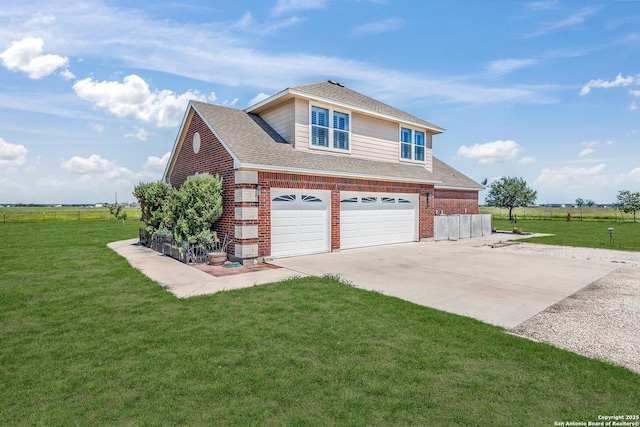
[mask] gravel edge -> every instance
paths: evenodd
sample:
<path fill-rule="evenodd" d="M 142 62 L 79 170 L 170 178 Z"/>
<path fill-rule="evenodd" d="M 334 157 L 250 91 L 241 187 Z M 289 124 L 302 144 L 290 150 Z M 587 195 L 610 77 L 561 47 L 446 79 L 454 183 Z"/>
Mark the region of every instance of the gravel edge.
<path fill-rule="evenodd" d="M 539 255 L 578 258 L 597 261 L 607 261 L 617 263 L 620 267 L 566 298 L 511 329 L 507 332 L 530 339 L 543 342 L 589 357 L 603 360 L 620 365 L 640 374 L 640 324 L 638 314 L 640 310 L 640 253 L 633 252 L 585 248 L 554 246 L 517 242 L 510 242 L 503 246 L 494 246 L 494 250 L 519 252 Z"/>

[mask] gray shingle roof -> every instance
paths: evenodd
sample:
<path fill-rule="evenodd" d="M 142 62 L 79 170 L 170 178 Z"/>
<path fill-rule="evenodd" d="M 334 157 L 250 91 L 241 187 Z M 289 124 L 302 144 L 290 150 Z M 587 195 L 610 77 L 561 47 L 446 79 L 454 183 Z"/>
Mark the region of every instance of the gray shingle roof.
<path fill-rule="evenodd" d="M 243 166 L 247 167 L 254 166 L 284 170 L 303 170 L 320 174 L 362 176 L 377 179 L 385 178 L 429 182 L 436 183 L 440 186 L 448 186 L 477 189 L 484 188 L 464 175 L 433 157 L 433 173 L 418 165 L 368 160 L 342 154 L 327 154 L 296 150 L 288 143 L 260 117 L 237 109 L 194 101 L 191 103 L 202 117 Z"/>
<path fill-rule="evenodd" d="M 326 81 L 295 86 L 288 88 L 291 90 L 304 93 L 316 97 L 323 98 L 380 114 L 419 124 L 439 132 L 444 132 L 444 129 L 439 127 L 420 118 L 371 98 L 361 94 L 334 82 Z"/>

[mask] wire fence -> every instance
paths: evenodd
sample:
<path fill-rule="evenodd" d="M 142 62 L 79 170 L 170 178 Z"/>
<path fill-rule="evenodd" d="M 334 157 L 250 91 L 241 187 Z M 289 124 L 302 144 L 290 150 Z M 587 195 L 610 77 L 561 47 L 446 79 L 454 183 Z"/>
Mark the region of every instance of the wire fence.
<path fill-rule="evenodd" d="M 537 207 L 514 208 L 512 214 L 519 220 L 525 219 L 575 221 L 603 221 L 626 222 L 633 221 L 633 214 L 629 213 L 624 213 L 617 209 L 606 207 L 601 207 L 583 208 L 582 211 L 577 207 L 547 207 L 541 206 Z M 494 219 L 504 219 L 509 220 L 509 210 L 504 208 L 479 207 L 480 213 L 491 214 Z"/>
<path fill-rule="evenodd" d="M 3 223 L 28 223 L 52 221 L 87 220 L 111 220 L 115 219 L 108 208 L 82 207 L 2 207 L 0 210 L 0 221 Z M 133 220 L 135 221 L 140 219 L 140 208 L 127 207 L 124 211 L 126 214 L 126 221 Z"/>

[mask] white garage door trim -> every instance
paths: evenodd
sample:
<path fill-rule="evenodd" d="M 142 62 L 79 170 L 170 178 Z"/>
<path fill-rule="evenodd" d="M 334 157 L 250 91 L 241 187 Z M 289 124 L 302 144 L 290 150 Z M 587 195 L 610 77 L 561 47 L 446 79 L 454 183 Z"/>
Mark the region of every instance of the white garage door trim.
<path fill-rule="evenodd" d="M 330 191 L 290 189 L 278 189 L 272 188 L 270 196 L 271 200 L 271 257 L 282 257 L 326 252 L 330 250 L 330 207 L 331 195 Z"/>
<path fill-rule="evenodd" d="M 382 193 L 352 192 L 341 192 L 340 199 L 340 232 L 341 248 L 352 248 L 414 241 L 418 240 L 418 194 Z"/>

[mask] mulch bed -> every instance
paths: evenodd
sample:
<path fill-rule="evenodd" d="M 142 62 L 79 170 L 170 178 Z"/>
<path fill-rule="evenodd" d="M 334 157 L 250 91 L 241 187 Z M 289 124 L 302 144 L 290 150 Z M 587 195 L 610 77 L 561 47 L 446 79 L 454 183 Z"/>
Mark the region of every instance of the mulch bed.
<path fill-rule="evenodd" d="M 212 275 L 216 277 L 222 277 L 259 271 L 282 268 L 275 265 L 265 263 L 261 263 L 253 265 L 241 265 L 236 267 L 232 267 L 214 266 L 206 264 L 201 264 L 192 266 L 204 272 Z"/>

